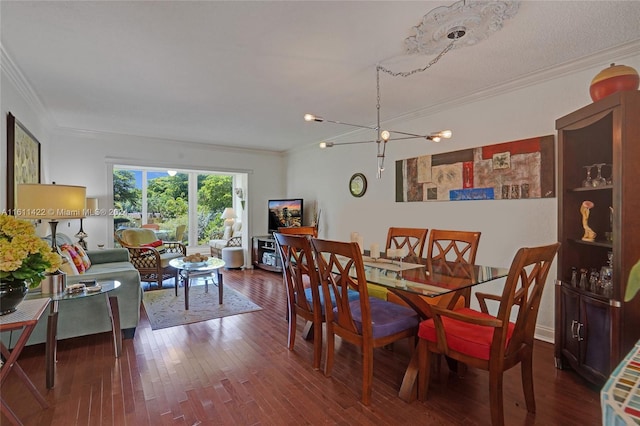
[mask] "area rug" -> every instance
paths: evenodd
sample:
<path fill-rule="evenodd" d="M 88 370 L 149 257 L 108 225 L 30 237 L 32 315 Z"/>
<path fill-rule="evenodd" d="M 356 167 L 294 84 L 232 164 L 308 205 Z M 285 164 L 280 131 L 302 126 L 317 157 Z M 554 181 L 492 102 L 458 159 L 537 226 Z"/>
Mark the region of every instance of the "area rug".
<path fill-rule="evenodd" d="M 165 328 L 250 312 L 261 310 L 262 308 L 231 288 L 225 286 L 223 290 L 223 304 L 218 304 L 218 288 L 214 285 L 209 285 L 209 290 L 206 294 L 204 284 L 190 287 L 189 296 L 189 310 L 184 310 L 184 288 L 179 288 L 177 298 L 174 289 L 157 290 L 144 292 L 143 299 L 143 304 L 153 330 Z"/>

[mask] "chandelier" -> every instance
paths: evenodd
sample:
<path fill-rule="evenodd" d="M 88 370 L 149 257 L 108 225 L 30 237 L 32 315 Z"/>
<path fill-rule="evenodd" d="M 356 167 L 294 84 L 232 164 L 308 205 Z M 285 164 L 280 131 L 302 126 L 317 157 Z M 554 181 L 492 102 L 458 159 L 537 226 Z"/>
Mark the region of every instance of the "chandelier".
<path fill-rule="evenodd" d="M 416 73 L 425 71 L 440 60 L 448 52 L 455 47 L 475 44 L 502 28 L 503 19 L 513 16 L 518 10 L 518 1 L 481 1 L 469 3 L 465 0 L 461 0 L 448 7 L 444 6 L 436 8 L 424 16 L 421 23 L 413 29 L 416 34 L 405 40 L 406 52 L 410 54 L 430 54 L 442 48 L 439 54 L 424 67 L 405 72 L 394 72 L 379 64 L 376 65 L 376 105 L 377 117 L 375 126 L 362 125 L 327 119 L 320 116 L 308 113 L 303 116 L 306 122 L 325 122 L 376 131 L 376 140 L 345 142 L 324 141 L 319 143 L 320 148 L 329 148 L 339 145 L 377 143 L 377 178 L 380 179 L 384 170 L 384 164 L 387 142 L 397 140 L 420 139 L 436 142 L 452 137 L 452 130 L 444 130 L 423 135 L 382 128 L 380 121 L 380 73 L 383 72 L 394 77 L 408 77 Z M 465 36 L 465 43 L 458 42 Z"/>

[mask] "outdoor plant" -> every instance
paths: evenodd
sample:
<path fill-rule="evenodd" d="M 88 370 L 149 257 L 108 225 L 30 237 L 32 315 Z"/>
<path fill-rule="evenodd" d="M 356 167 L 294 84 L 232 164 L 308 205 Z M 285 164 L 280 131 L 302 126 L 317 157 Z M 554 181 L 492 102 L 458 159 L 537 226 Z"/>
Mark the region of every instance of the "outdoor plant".
<path fill-rule="evenodd" d="M 44 277 L 46 272 L 54 272 L 61 266 L 62 260 L 59 254 L 51 251 L 51 247 L 43 240 L 36 235 L 34 226 L 26 220 L 18 219 L 13 216 L 2 214 L 0 218 L 0 283 L 24 281 L 30 288 L 37 287 Z"/>

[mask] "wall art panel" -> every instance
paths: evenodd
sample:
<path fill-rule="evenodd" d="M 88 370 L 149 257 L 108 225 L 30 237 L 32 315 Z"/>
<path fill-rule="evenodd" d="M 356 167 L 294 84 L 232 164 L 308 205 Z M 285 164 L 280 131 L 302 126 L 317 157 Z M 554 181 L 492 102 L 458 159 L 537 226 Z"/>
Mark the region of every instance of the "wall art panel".
<path fill-rule="evenodd" d="M 396 161 L 396 202 L 481 200 L 549 198 L 555 197 L 555 160 L 554 135 L 539 137 L 432 155 L 417 157 Z"/>

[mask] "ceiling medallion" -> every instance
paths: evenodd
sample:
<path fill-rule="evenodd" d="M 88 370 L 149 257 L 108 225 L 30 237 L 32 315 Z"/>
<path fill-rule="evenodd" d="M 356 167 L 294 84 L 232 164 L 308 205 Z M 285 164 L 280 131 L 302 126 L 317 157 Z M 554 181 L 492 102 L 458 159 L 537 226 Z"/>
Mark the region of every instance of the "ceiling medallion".
<path fill-rule="evenodd" d="M 457 48 L 476 44 L 502 28 L 504 20 L 512 17 L 517 13 L 519 6 L 519 1 L 471 1 L 461 0 L 449 6 L 437 7 L 426 14 L 419 25 L 413 28 L 415 35 L 405 39 L 406 52 L 410 54 L 423 54 L 428 55 L 438 53 L 451 42 L 452 37 L 462 38 L 453 48 Z"/>

